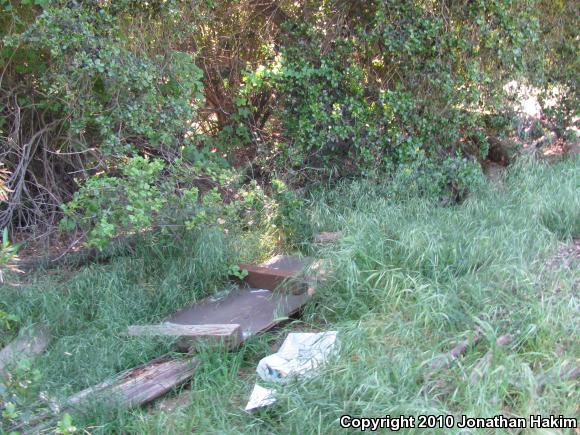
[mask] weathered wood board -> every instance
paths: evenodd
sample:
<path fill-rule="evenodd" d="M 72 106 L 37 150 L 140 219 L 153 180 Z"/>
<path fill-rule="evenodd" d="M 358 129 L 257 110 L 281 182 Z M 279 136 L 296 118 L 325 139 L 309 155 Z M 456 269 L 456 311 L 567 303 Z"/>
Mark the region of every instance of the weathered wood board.
<path fill-rule="evenodd" d="M 67 406 L 79 405 L 88 400 L 94 401 L 104 397 L 115 402 L 119 406 L 131 408 L 145 404 L 166 393 L 173 388 L 184 382 L 192 376 L 199 364 L 198 360 L 189 358 L 180 358 L 160 357 L 144 365 L 125 371 L 113 379 L 84 390 L 67 399 Z"/>
<path fill-rule="evenodd" d="M 283 291 L 297 294 L 306 290 L 305 286 L 303 282 L 292 282 L 292 278 L 296 278 L 296 273 L 283 270 L 271 269 L 266 267 L 247 264 L 239 264 L 240 269 L 246 270 L 249 274 L 243 279 L 250 287 L 258 289 L 265 289 L 273 291 Z"/>
<path fill-rule="evenodd" d="M 289 272 L 298 275 L 304 272 L 307 267 L 315 260 L 310 257 L 300 257 L 288 255 L 276 255 L 270 259 L 260 264 L 259 266 L 274 270 L 279 270 Z"/>
<path fill-rule="evenodd" d="M 215 324 L 193 325 L 186 325 L 167 323 L 156 325 L 134 325 L 129 327 L 127 332 L 129 336 L 171 336 L 179 338 L 177 345 L 180 351 L 189 351 L 195 343 L 201 340 L 212 343 L 221 343 L 225 344 L 227 348 L 232 349 L 238 346 L 242 340 L 242 333 L 240 324 Z"/>
<path fill-rule="evenodd" d="M 60 414 L 67 412 L 73 414 L 82 413 L 85 408 L 99 402 L 104 402 L 111 406 L 126 408 L 138 407 L 151 401 L 165 394 L 173 388 L 183 383 L 192 377 L 199 364 L 198 360 L 189 358 L 175 358 L 164 356 L 153 360 L 143 365 L 127 370 L 110 379 L 95 386 L 83 390 L 67 399 L 63 404 L 58 415 L 48 411 L 38 413 L 10 428 L 11 431 L 24 431 L 24 433 L 38 433 L 55 424 Z"/>
<path fill-rule="evenodd" d="M 222 339 L 233 339 L 232 348 L 250 336 L 269 329 L 300 310 L 312 294 L 309 287 L 312 281 L 302 273 L 310 260 L 289 256 L 278 256 L 259 266 L 246 265 L 270 280 L 267 288 L 249 288 L 246 283 L 237 287 L 222 298 L 207 298 L 170 316 L 165 324 L 157 325 L 131 326 L 128 330 L 128 335 L 167 335 L 195 339 L 202 337 L 216 337 Z M 67 399 L 60 412 L 82 412 L 82 408 L 95 401 L 104 400 L 121 407 L 136 407 L 154 400 L 192 377 L 198 365 L 198 360 L 189 358 L 175 358 L 164 356 L 151 361 L 146 364 L 126 371 L 102 383 L 82 391 Z M 42 430 L 52 424 L 57 416 L 47 411 L 33 416 L 29 421 L 15 426 L 11 430 L 25 430 L 30 433 Z M 308 291 L 278 291 L 280 287 L 294 280 L 306 284 Z"/>

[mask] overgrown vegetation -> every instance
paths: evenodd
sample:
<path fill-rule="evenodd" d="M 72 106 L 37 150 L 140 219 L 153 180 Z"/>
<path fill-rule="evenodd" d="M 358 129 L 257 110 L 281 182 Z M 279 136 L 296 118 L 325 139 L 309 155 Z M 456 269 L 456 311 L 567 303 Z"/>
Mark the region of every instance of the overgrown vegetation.
<path fill-rule="evenodd" d="M 282 387 L 276 407 L 249 416 L 241 411 L 254 378 L 253 367 L 285 329 L 248 340 L 237 352 L 201 349 L 201 368 L 172 414 L 152 407 L 124 412 L 99 403 L 85 414 L 63 414 L 51 431 L 70 435 L 83 429 L 97 433 L 336 433 L 339 415 L 469 414 L 474 416 L 548 414 L 577 415 L 578 387 L 562 374 L 577 363 L 577 263 L 552 260 L 560 245 L 580 238 L 578 147 L 578 1 L 486 0 L 451 2 L 447 0 L 281 0 L 133 1 L 0 0 L 0 347 L 38 323 L 47 323 L 55 340 L 38 360 L 17 360 L 0 379 L 0 433 L 35 413 L 56 408 L 63 397 L 173 349 L 171 341 L 129 338 L 123 334 L 129 324 L 158 322 L 180 307 L 230 286 L 228 276 L 245 277 L 237 263 L 262 260 L 274 253 L 291 251 L 323 258 L 332 271 L 298 324 L 307 328 L 339 329 L 341 353 L 315 378 Z M 448 369 L 433 372 L 429 367 L 453 344 L 479 330 L 482 339 Z M 570 157 L 551 167 L 533 157 L 549 144 Z M 68 253 L 81 247 L 104 261 L 71 267 Z M 341 231 L 341 240 L 324 248 L 311 243 L 317 231 Z M 61 268 L 18 274 L 21 264 L 35 265 L 38 257 Z M 507 333 L 515 338 L 508 347 L 495 346 L 496 338 Z M 486 364 L 479 362 L 489 349 L 494 352 Z"/>
<path fill-rule="evenodd" d="M 544 92 L 545 120 L 537 135 L 549 128 L 569 139 L 577 111 L 577 43 L 574 39 L 575 2 L 545 2 L 534 0 L 501 0 L 452 3 L 443 1 L 295 2 L 259 0 L 187 3 L 179 0 L 146 2 L 121 1 L 69 2 L 60 0 L 16 2 L 5 0 L 0 3 L 2 48 L 0 52 L 1 80 L 0 154 L 8 172 L 9 199 L 0 207 L 0 224 L 22 239 L 46 238 L 53 234 L 64 213 L 70 218 L 60 228 L 79 226 L 94 246 L 121 234 L 178 224 L 167 218 L 178 207 L 195 216 L 195 195 L 184 194 L 182 190 L 196 188 L 204 195 L 208 177 L 217 189 L 232 166 L 240 173 L 242 183 L 254 178 L 268 191 L 272 178 L 280 177 L 293 187 L 359 175 L 380 180 L 402 171 L 418 172 L 436 180 L 430 185 L 435 194 L 462 199 L 481 173 L 479 163 L 494 156 L 490 144 L 509 135 L 516 118 L 504 86 L 514 80 Z M 111 210 L 93 214 L 96 192 L 110 191 L 119 182 L 124 188 L 97 205 Z M 165 190 L 151 179 L 153 168 L 163 178 L 172 173 L 174 183 L 166 182 Z M 187 228 L 206 219 L 189 216 Z M 120 209 L 128 212 L 124 219 L 115 219 Z M 162 202 L 153 200 L 157 192 L 164 197 Z"/>
<path fill-rule="evenodd" d="M 344 236 L 338 245 L 325 248 L 310 247 L 312 253 L 327 259 L 333 271 L 298 325 L 340 330 L 341 352 L 315 379 L 292 382 L 281 389 L 277 406 L 250 416 L 242 410 L 256 375 L 252 374 L 258 360 L 269 351 L 271 341 L 284 334 L 284 329 L 253 339 L 231 354 L 210 348 L 199 355 L 203 363 L 176 409 L 165 411 L 148 408 L 127 412 L 97 406 L 89 415 L 73 420 L 77 427 L 89 427 L 91 432 L 204 433 L 337 433 L 337 418 L 344 413 L 371 416 L 430 413 L 473 416 L 547 414 L 575 415 L 578 396 L 573 382 L 560 379 L 560 371 L 576 361 L 579 350 L 575 334 L 578 329 L 576 287 L 578 278 L 577 264 L 552 263 L 560 245 L 580 236 L 578 159 L 553 166 L 538 163 L 520 164 L 508 172 L 503 193 L 490 184 L 458 207 L 442 207 L 429 198 L 400 198 L 391 185 L 355 181 L 309 198 L 307 218 L 318 230 L 343 230 Z M 63 397 L 171 349 L 168 342 L 124 337 L 127 324 L 157 322 L 174 310 L 221 287 L 231 265 L 238 260 L 254 260 L 260 240 L 262 232 L 230 234 L 200 230 L 179 243 L 138 248 L 131 256 L 115 258 L 110 264 L 89 266 L 74 274 L 39 277 L 21 287 L 1 287 L 1 299 L 25 324 L 44 321 L 51 325 L 55 342 L 30 370 L 39 370 L 31 379 L 50 398 Z M 472 335 L 479 326 L 484 337 L 448 370 L 432 372 L 431 364 L 457 342 Z M 480 357 L 493 348 L 493 359 L 475 383 L 470 380 Z M 505 349 L 493 347 L 496 337 L 511 333 L 515 341 Z M 14 402 L 14 413 L 25 412 L 31 401 Z"/>

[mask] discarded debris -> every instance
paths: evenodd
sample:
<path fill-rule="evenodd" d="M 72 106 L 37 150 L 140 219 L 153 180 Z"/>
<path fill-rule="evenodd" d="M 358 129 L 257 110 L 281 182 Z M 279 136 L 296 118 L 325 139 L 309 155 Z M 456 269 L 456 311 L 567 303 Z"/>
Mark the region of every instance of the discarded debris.
<path fill-rule="evenodd" d="M 252 278 L 225 295 L 205 299 L 172 315 L 165 323 L 158 325 L 134 325 L 129 327 L 127 333 L 132 336 L 153 335 L 173 336 L 182 338 L 177 347 L 189 351 L 193 341 L 202 338 L 215 338 L 226 341 L 230 350 L 252 335 L 266 331 L 298 311 L 312 295 L 311 280 L 303 271 L 311 260 L 292 256 L 278 256 L 261 265 L 248 265 L 244 267 L 265 285 L 255 288 L 250 288 Z M 106 400 L 124 408 L 133 408 L 154 400 L 192 377 L 199 362 L 191 358 L 176 358 L 166 355 L 124 372 L 95 386 L 84 390 L 67 399 L 60 409 L 40 412 L 13 426 L 11 430 L 25 430 L 36 433 L 50 426 L 64 412 L 79 413 L 89 404 L 99 400 Z M 336 331 L 319 334 L 290 334 L 276 356 L 277 361 L 263 362 L 275 367 L 280 378 L 293 374 L 303 375 L 324 363 L 334 348 L 336 341 Z M 32 339 L 17 341 L 0 352 L 0 371 L 13 356 L 22 352 L 41 353 L 48 345 L 48 333 L 40 328 Z M 267 389 L 257 386 L 253 393 L 256 403 L 273 403 L 274 399 Z"/>
<path fill-rule="evenodd" d="M 145 364 L 122 373 L 110 381 L 106 381 L 94 387 L 89 388 L 74 395 L 66 402 L 70 405 L 79 405 L 89 399 L 93 401 L 99 397 L 117 400 L 120 407 L 134 407 L 151 401 L 191 378 L 199 363 L 198 359 L 182 358 L 160 357 Z"/>
<path fill-rule="evenodd" d="M 247 284 L 254 288 L 265 289 L 288 292 L 297 295 L 305 293 L 308 288 L 307 284 L 303 281 L 297 279 L 293 280 L 292 278 L 297 278 L 298 274 L 294 271 L 290 271 L 282 269 L 275 269 L 267 267 L 244 264 L 239 264 L 240 269 L 246 270 L 249 274 L 243 279 Z"/>
<path fill-rule="evenodd" d="M 257 370 L 258 375 L 265 381 L 269 381 L 278 382 L 282 381 L 290 375 L 307 375 L 322 364 L 324 364 L 335 348 L 337 337 L 337 331 L 331 331 L 320 333 L 290 333 L 277 352 L 264 358 L 258 363 Z"/>
<path fill-rule="evenodd" d="M 290 255 L 277 255 L 262 263 L 258 266 L 264 267 L 275 270 L 282 270 L 293 273 L 297 275 L 303 273 L 310 263 L 314 261 L 314 259 L 310 257 L 302 257 Z"/>
<path fill-rule="evenodd" d="M 306 276 L 304 272 L 308 265 L 313 259 L 279 255 L 260 265 L 248 265 L 242 264 L 238 267 L 249 271 L 242 284 L 225 295 L 218 297 L 211 297 L 183 309 L 174 314 L 167 319 L 168 323 L 184 325 L 224 324 L 239 324 L 242 332 L 242 340 L 267 330 L 287 319 L 292 315 L 299 311 L 313 294 L 313 289 L 310 277 Z"/>
<path fill-rule="evenodd" d="M 314 260 L 309 257 L 302 257 L 283 255 L 277 255 L 259 265 L 247 264 L 240 264 L 239 268 L 249 272 L 243 281 L 251 287 L 297 295 L 304 294 L 310 290 L 309 282 L 311 279 L 305 273 L 309 266 Z"/>
<path fill-rule="evenodd" d="M 153 360 L 145 364 L 123 372 L 114 377 L 99 384 L 81 391 L 67 399 L 60 410 L 60 414 L 67 412 L 71 413 L 82 412 L 82 408 L 99 400 L 105 400 L 122 408 L 133 408 L 152 401 L 191 378 L 199 364 L 198 360 L 189 358 L 173 358 L 165 356 Z M 29 419 L 10 428 L 13 431 L 26 429 L 27 432 L 36 433 L 53 424 L 59 415 L 48 411 L 33 414 Z"/>
<path fill-rule="evenodd" d="M 260 289 L 239 287 L 234 289 L 224 297 L 218 299 L 209 298 L 181 310 L 169 317 L 167 321 L 173 324 L 190 325 L 221 324 L 240 324 L 242 332 L 242 341 L 252 336 L 270 329 L 301 309 L 309 298 L 308 294 L 297 295 L 275 292 L 265 289 Z"/>
<path fill-rule="evenodd" d="M 167 322 L 159 325 L 133 325 L 128 327 L 128 336 L 167 336 L 180 337 L 177 345 L 180 350 L 187 352 L 191 350 L 197 340 L 202 339 L 209 339 L 213 341 L 221 341 L 229 348 L 236 348 L 243 339 L 240 324 L 215 324 L 193 325 L 172 324 Z"/>
<path fill-rule="evenodd" d="M 290 333 L 277 352 L 262 359 L 258 364 L 256 371 L 262 380 L 268 382 L 283 382 L 293 376 L 306 377 L 314 375 L 317 368 L 323 365 L 336 350 L 338 343 L 336 330 L 320 333 Z M 259 407 L 270 405 L 275 401 L 275 390 L 264 388 L 256 384 L 245 410 L 250 411 Z"/>
<path fill-rule="evenodd" d="M 268 406 L 274 403 L 276 399 L 274 397 L 274 390 L 265 388 L 257 384 L 255 384 L 245 409 L 248 412 L 259 408 Z"/>

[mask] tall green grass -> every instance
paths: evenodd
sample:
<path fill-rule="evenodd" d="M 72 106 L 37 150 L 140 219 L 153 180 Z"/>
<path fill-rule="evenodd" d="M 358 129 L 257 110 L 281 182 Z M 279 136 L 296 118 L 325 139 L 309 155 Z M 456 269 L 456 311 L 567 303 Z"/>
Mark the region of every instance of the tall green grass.
<path fill-rule="evenodd" d="M 577 416 L 580 398 L 577 382 L 561 380 L 558 374 L 564 364 L 579 363 L 578 263 L 566 266 L 551 261 L 561 245 L 580 237 L 580 161 L 571 159 L 554 166 L 525 161 L 511 168 L 501 186 L 487 185 L 460 205 L 446 206 L 425 198 L 399 198 L 389 193 L 403 189 L 360 181 L 345 184 L 311 197 L 303 217 L 320 230 L 341 230 L 344 236 L 338 243 L 323 247 L 309 246 L 309 252 L 325 259 L 333 271 L 304 312 L 300 328 L 338 329 L 341 342 L 340 353 L 315 378 L 298 380 L 279 388 L 277 405 L 250 415 L 242 411 L 256 376 L 253 371 L 259 358 L 272 352 L 271 344 L 285 336 L 284 329 L 250 340 L 238 352 L 228 353 L 209 349 L 200 353 L 202 365 L 177 407 L 168 413 L 153 406 L 131 411 L 98 412 L 77 423 L 92 427 L 92 432 L 159 433 L 339 433 L 338 418 L 344 414 L 367 416 L 437 414 L 480 416 L 546 414 Z M 60 396 L 102 381 L 106 377 L 169 350 L 172 343 L 125 338 L 122 333 L 128 324 L 158 321 L 177 308 L 222 286 L 227 266 L 261 245 L 258 234 L 244 240 L 210 231 L 169 247 L 141 247 L 133 256 L 118 258 L 106 265 L 94 265 L 75 272 L 38 277 L 20 287 L 1 287 L 2 302 L 14 313 L 30 322 L 47 321 L 56 337 L 48 352 L 35 363 L 43 375 L 43 389 Z M 483 338 L 448 369 L 430 373 L 432 363 L 459 341 L 470 336 L 479 327 Z M 476 366 L 487 350 L 493 350 L 492 362 L 476 383 L 469 381 Z M 496 337 L 510 333 L 515 340 L 505 348 L 495 347 Z"/>

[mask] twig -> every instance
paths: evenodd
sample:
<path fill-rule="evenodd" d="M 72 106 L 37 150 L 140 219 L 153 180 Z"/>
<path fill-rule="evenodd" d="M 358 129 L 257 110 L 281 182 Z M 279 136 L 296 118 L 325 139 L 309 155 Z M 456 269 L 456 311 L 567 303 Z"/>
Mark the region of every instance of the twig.
<path fill-rule="evenodd" d="M 477 343 L 481 336 L 481 331 L 479 327 L 478 327 L 475 332 L 473 339 L 471 341 L 467 339 L 460 342 L 445 356 L 434 361 L 431 367 L 432 371 L 429 376 L 430 377 L 436 371 L 443 368 L 447 368 L 451 366 L 452 362 L 461 356 L 466 352 L 468 347 Z"/>

